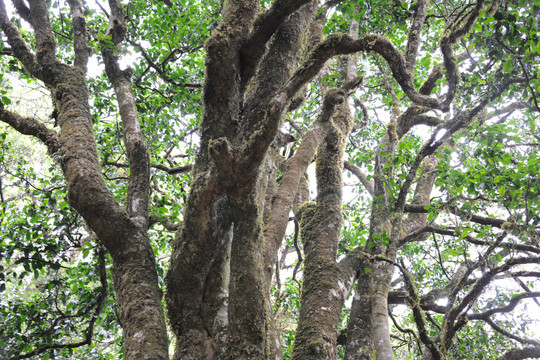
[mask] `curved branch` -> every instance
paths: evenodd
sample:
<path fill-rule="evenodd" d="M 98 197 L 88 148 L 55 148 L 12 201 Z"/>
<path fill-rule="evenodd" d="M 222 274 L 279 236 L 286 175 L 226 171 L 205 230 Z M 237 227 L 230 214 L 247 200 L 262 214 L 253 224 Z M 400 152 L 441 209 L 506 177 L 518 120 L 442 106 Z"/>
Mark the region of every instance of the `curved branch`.
<path fill-rule="evenodd" d="M 457 66 L 457 60 L 453 53 L 452 46 L 459 40 L 468 33 L 479 15 L 483 7 L 484 0 L 478 0 L 475 6 L 467 16 L 467 22 L 461 27 L 456 26 L 450 33 L 442 38 L 440 47 L 443 54 L 443 59 L 447 75 L 446 75 L 448 83 L 448 91 L 444 103 L 444 108 L 448 108 L 453 101 L 458 88 L 460 78 Z"/>
<path fill-rule="evenodd" d="M 34 118 L 27 117 L 23 117 L 13 112 L 0 108 L 0 121 L 6 123 L 23 135 L 30 135 L 35 137 L 47 146 L 49 154 L 53 155 L 59 152 L 60 146 L 60 138 L 57 132 L 46 127 L 45 125 Z"/>
<path fill-rule="evenodd" d="M 481 313 L 468 315 L 467 317 L 472 320 L 484 320 L 497 313 L 506 313 L 512 311 L 518 304 L 522 299 L 533 298 L 540 297 L 540 292 L 527 292 L 513 297 L 507 305 L 502 307 L 491 309 L 487 311 Z M 537 344 L 540 345 L 540 343 Z"/>
<path fill-rule="evenodd" d="M 396 131 L 398 138 L 400 139 L 411 130 L 414 126 L 419 125 L 425 125 L 433 127 L 441 126 L 442 122 L 438 117 L 426 115 L 425 113 L 431 110 L 431 109 L 424 107 L 413 105 L 400 115 L 397 120 L 397 124 Z"/>
<path fill-rule="evenodd" d="M 395 211 L 402 211 L 411 186 L 414 180 L 424 158 L 434 153 L 437 149 L 448 141 L 455 133 L 469 125 L 483 110 L 488 104 L 508 89 L 511 84 L 525 82 L 526 79 L 518 77 L 506 81 L 494 91 L 483 99 L 478 105 L 473 108 L 464 110 L 448 121 L 438 126 L 433 132 L 430 139 L 422 146 L 409 170 L 405 180 L 401 188 L 395 207 Z M 457 90 L 457 83 L 448 87 L 451 89 L 455 85 Z M 444 102 L 448 103 L 448 95 Z M 442 129 L 446 131 L 440 136 Z M 450 71 L 449 66 L 447 64 L 447 71 Z M 452 62 L 455 66 L 455 61 Z"/>
<path fill-rule="evenodd" d="M 506 330 L 498 325 L 492 320 L 490 318 L 482 319 L 484 321 L 489 325 L 490 325 L 492 329 L 509 338 L 519 342 L 523 344 L 528 344 L 540 347 L 540 342 L 534 340 L 526 339 L 520 337 Z"/>
<path fill-rule="evenodd" d="M 491 269 L 481 277 L 477 281 L 469 292 L 458 305 L 452 308 L 449 312 L 447 322 L 451 324 L 465 308 L 472 304 L 472 302 L 476 300 L 483 290 L 492 280 L 498 273 L 504 272 L 517 265 L 534 264 L 540 263 L 540 257 L 521 257 L 508 260 L 499 267 Z M 502 239 L 501 235 L 499 238 Z"/>
<path fill-rule="evenodd" d="M 351 172 L 351 173 L 357 177 L 364 187 L 369 194 L 369 195 L 373 197 L 374 192 L 373 183 L 368 180 L 367 181 L 367 177 L 364 173 L 359 167 L 352 163 L 348 161 L 344 161 L 344 168 Z"/>
<path fill-rule="evenodd" d="M 357 40 L 346 34 L 332 34 L 327 37 L 312 50 L 303 64 L 295 73 L 287 84 L 285 90 L 288 98 L 292 97 L 302 86 L 313 78 L 320 70 L 328 59 L 337 55 L 349 54 L 362 51 L 372 51 L 378 53 L 385 59 L 392 71 L 394 79 L 398 82 L 402 89 L 411 100 L 417 104 L 431 108 L 444 110 L 445 105 L 436 99 L 422 94 L 418 92 L 414 89 L 413 80 L 411 74 L 407 73 L 405 59 L 399 50 L 388 39 L 376 34 L 369 34 Z"/>

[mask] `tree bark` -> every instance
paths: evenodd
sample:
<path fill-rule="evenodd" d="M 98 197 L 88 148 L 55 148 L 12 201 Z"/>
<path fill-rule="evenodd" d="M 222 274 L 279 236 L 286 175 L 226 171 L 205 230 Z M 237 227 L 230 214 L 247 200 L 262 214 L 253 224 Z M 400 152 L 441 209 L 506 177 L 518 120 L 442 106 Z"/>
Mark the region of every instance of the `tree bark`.
<path fill-rule="evenodd" d="M 317 204 L 308 203 L 301 210 L 301 235 L 304 246 L 305 258 L 304 275 L 301 296 L 302 305 L 299 316 L 292 359 L 337 359 L 336 344 L 339 318 L 343 305 L 352 285 L 354 272 L 345 272 L 336 262 L 337 246 L 341 236 L 342 220 L 341 206 L 342 194 L 342 171 L 344 151 L 346 140 L 352 128 L 352 117 L 344 90 L 330 89 L 324 100 L 334 102 L 336 110 L 330 124 L 330 129 L 318 151 L 316 170 L 318 191 Z"/>

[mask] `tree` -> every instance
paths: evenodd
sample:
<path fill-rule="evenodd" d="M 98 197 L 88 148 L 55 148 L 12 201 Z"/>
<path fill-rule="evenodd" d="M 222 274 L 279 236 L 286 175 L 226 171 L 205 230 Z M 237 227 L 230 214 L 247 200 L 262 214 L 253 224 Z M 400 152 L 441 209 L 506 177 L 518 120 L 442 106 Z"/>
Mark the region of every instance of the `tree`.
<path fill-rule="evenodd" d="M 538 106 L 540 46 L 537 32 L 540 10 L 538 1 L 417 2 L 265 1 L 108 1 L 108 8 L 79 1 L 13 0 L 13 11 L 0 1 L 2 101 L 0 120 L 11 127 L 2 130 L 2 272 L 2 350 L 8 359 L 63 356 L 156 359 L 169 359 L 169 340 L 174 342 L 174 359 L 369 359 L 420 358 L 424 359 L 481 358 L 521 359 L 540 356 L 540 340 L 532 338 L 525 309 L 517 305 L 538 306 L 540 200 Z M 16 76 L 44 87 L 52 103 L 51 116 L 26 114 L 14 95 Z M 16 145 L 22 140 L 12 130 L 43 142 L 52 162 L 39 161 Z M 351 191 L 344 187 L 343 169 L 357 181 Z"/>

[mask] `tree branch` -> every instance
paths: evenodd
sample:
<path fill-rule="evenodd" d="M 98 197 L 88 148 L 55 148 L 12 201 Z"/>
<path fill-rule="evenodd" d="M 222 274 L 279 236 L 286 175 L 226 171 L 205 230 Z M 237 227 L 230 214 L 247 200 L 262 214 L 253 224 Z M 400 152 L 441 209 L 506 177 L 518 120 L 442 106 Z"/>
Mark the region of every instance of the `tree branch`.
<path fill-rule="evenodd" d="M 536 298 L 540 297 L 540 292 L 527 292 L 513 297 L 510 301 L 506 306 L 496 308 L 480 313 L 467 315 L 468 318 L 472 320 L 484 320 L 495 314 L 500 313 L 506 313 L 511 311 L 515 309 L 515 308 L 521 300 L 529 298 Z M 540 346 L 540 342 L 536 344 Z"/>
<path fill-rule="evenodd" d="M 179 51 L 179 49 L 174 50 L 162 61 L 160 65 L 156 64 L 151 58 L 147 52 L 142 45 L 130 39 L 125 39 L 128 43 L 136 47 L 147 62 L 148 63 L 148 67 L 154 69 L 159 76 L 161 78 L 165 81 L 176 86 L 181 87 L 198 88 L 202 88 L 202 84 L 188 83 L 181 83 L 176 81 L 165 73 L 166 72 L 162 69 L 165 65 L 171 58 L 176 59 L 172 55 L 177 51 Z M 146 70 L 133 82 L 138 83 L 144 74 L 148 70 Z M 163 95 L 164 98 L 168 98 L 167 97 Z"/>
<path fill-rule="evenodd" d="M 346 100 L 346 95 L 345 91 L 337 89 L 330 89 L 325 96 L 321 113 L 302 140 L 296 152 L 286 165 L 278 192 L 272 203 L 271 212 L 264 231 L 265 257 L 265 269 L 269 271 L 266 275 L 269 282 L 271 279 L 271 266 L 275 263 L 275 259 L 278 250 L 285 235 L 289 215 L 301 180 L 309 165 L 312 161 L 319 147 L 327 133 L 330 127 L 329 123 L 338 105 L 342 103 Z"/>
<path fill-rule="evenodd" d="M 517 101 L 519 102 L 514 102 L 507 105 L 501 108 L 482 116 L 481 120 L 484 121 L 488 120 L 501 115 L 511 113 L 517 110 L 528 108 L 532 107 L 528 104 L 524 102 L 521 102 Z"/>
<path fill-rule="evenodd" d="M 30 10 L 23 0 L 12 0 L 12 2 L 20 17 L 26 21 L 31 25 L 32 25 L 32 20 L 30 16 Z"/>
<path fill-rule="evenodd" d="M 176 232 L 182 226 L 182 222 L 178 223 L 174 223 L 169 219 L 168 218 L 156 215 L 150 215 L 149 218 L 149 227 L 157 223 L 161 224 L 165 229 L 172 232 Z"/>
<path fill-rule="evenodd" d="M 207 136 L 216 138 L 224 135 L 230 128 L 231 124 L 238 116 L 239 108 L 238 104 L 239 88 L 238 80 L 239 74 L 239 54 L 242 43 L 247 35 L 253 19 L 259 11 L 260 1 L 250 0 L 244 1 L 228 1 L 225 5 L 220 23 L 205 43 L 206 54 L 205 63 L 206 74 L 203 89 L 203 102 L 205 110 L 205 115 L 201 122 L 201 132 L 203 136 L 203 146 Z"/>
<path fill-rule="evenodd" d="M 453 30 L 448 34 L 442 37 L 440 47 L 443 54 L 443 59 L 447 74 L 448 87 L 448 91 L 445 98 L 443 108 L 448 108 L 453 101 L 458 88 L 460 78 L 457 66 L 457 60 L 454 56 L 452 46 L 459 40 L 468 33 L 479 15 L 483 7 L 484 0 L 478 0 L 473 10 L 468 14 L 466 23 L 462 27 L 458 27 L 458 23 L 456 23 Z"/>
<path fill-rule="evenodd" d="M 151 163 L 150 166 L 151 167 L 156 169 L 161 170 L 171 175 L 180 174 L 185 173 L 191 171 L 192 167 L 192 165 L 181 166 L 172 168 L 170 168 L 160 164 L 155 164 Z M 116 162 L 106 161 L 102 164 L 105 165 L 110 165 L 121 168 L 128 168 L 131 166 L 128 164 L 118 163 Z"/>
<path fill-rule="evenodd" d="M 289 78 L 298 61 L 304 40 L 306 30 L 315 10 L 315 4 L 313 3 L 301 8 L 284 21 L 274 36 L 268 51 L 258 68 L 253 84 L 245 95 L 245 102 L 243 114 L 243 132 L 248 135 L 240 139 L 243 148 L 240 156 L 239 169 L 245 169 L 259 163 L 282 123 L 283 114 L 290 99 L 283 94 L 281 89 Z"/>
<path fill-rule="evenodd" d="M 444 110 L 445 105 L 436 99 L 417 92 L 414 88 L 411 74 L 407 73 L 405 59 L 399 50 L 387 39 L 378 35 L 370 34 L 355 41 L 350 35 L 336 33 L 328 36 L 312 50 L 303 64 L 294 74 L 285 87 L 286 94 L 288 98 L 292 97 L 303 85 L 311 80 L 320 70 L 328 59 L 336 55 L 349 54 L 362 51 L 373 51 L 383 56 L 390 67 L 395 79 L 409 98 L 417 104 L 431 108 Z"/>
<path fill-rule="evenodd" d="M 127 195 L 127 204 L 126 209 L 129 216 L 145 229 L 148 227 L 148 212 L 150 177 L 150 159 L 137 114 L 131 83 L 131 69 L 121 70 L 114 52 L 108 45 L 103 43 L 102 50 L 106 73 L 112 84 L 118 101 L 120 116 L 122 120 L 123 136 L 127 156 L 129 160 L 129 185 Z M 113 40 L 113 45 L 116 46 L 124 40 L 126 30 L 124 15 L 120 6 L 116 0 L 109 0 L 111 15 L 109 19 L 108 34 Z"/>
<path fill-rule="evenodd" d="M 512 84 L 527 81 L 523 78 L 513 78 L 506 81 L 499 87 L 485 98 L 474 108 L 464 110 L 458 114 L 452 119 L 438 126 L 433 132 L 430 139 L 422 146 L 409 170 L 405 180 L 402 186 L 395 205 L 395 211 L 402 211 L 409 191 L 413 181 L 424 158 L 432 154 L 442 145 L 451 138 L 453 134 L 465 127 L 473 121 L 489 103 L 502 94 Z M 439 132 L 443 130 L 446 130 L 441 137 Z M 447 71 L 452 70 L 448 68 L 451 65 L 447 65 Z M 445 100 L 445 103 L 448 99 L 448 94 Z M 457 87 L 457 83 L 454 85 Z"/>
<path fill-rule="evenodd" d="M 473 214 L 448 206 L 444 206 L 439 209 L 447 209 L 449 212 L 461 217 L 465 220 L 468 221 L 483 225 L 487 225 L 501 229 L 508 230 L 517 230 L 532 231 L 533 234 L 540 235 L 540 231 L 528 229 L 527 225 L 519 224 L 509 221 L 501 219 L 489 217 L 485 217 Z M 425 208 L 430 205 L 418 205 L 406 204 L 404 208 L 404 212 L 419 213 L 425 213 L 430 212 Z M 522 247 L 523 251 L 528 251 L 537 252 L 537 248 L 533 247 Z M 449 235 L 451 234 L 440 230 L 432 229 L 429 231 L 434 231 L 442 234 Z M 470 239 L 471 243 L 476 243 L 482 245 L 478 240 Z M 517 248 L 516 245 L 512 245 L 512 248 Z M 526 245 L 518 245 L 522 246 Z"/>
<path fill-rule="evenodd" d="M 30 7 L 30 16 L 32 20 L 36 42 L 36 61 L 42 65 L 51 65 L 57 62 L 56 55 L 56 46 L 57 46 L 52 27 L 48 14 L 47 4 L 45 0 L 28 0 Z"/>
<path fill-rule="evenodd" d="M 523 344 L 527 344 L 532 345 L 539 347 L 540 347 L 540 342 L 534 340 L 526 339 L 520 337 L 506 330 L 500 326 L 495 323 L 492 319 L 488 317 L 488 318 L 482 320 L 488 324 L 492 329 L 501 334 L 507 337 Z"/>
<path fill-rule="evenodd" d="M 367 180 L 367 176 L 364 173 L 359 167 L 352 163 L 348 161 L 344 161 L 344 168 L 351 172 L 351 173 L 357 177 L 364 187 L 369 194 L 369 195 L 373 197 L 374 191 L 373 187 L 373 183 Z"/>
<path fill-rule="evenodd" d="M 436 301 L 442 298 L 448 297 L 451 293 L 455 292 L 460 289 L 465 285 L 471 285 L 466 277 L 470 274 L 469 267 L 467 263 L 461 263 L 456 270 L 452 276 L 449 282 L 446 286 L 438 288 L 433 288 L 426 294 L 421 297 L 420 303 L 423 309 L 435 310 L 436 305 Z M 445 313 L 445 308 L 441 307 L 440 313 Z"/>
<path fill-rule="evenodd" d="M 42 72 L 39 67 L 34 55 L 26 44 L 19 30 L 8 18 L 5 5 L 4 0 L 0 0 L 0 27 L 6 36 L 11 47 L 11 49 L 16 58 L 19 59 L 27 71 L 42 80 Z"/>
<path fill-rule="evenodd" d="M 506 352 L 503 356 L 500 357 L 496 360 L 518 360 L 534 358 L 540 358 L 540 347 L 528 347 L 530 348 L 516 349 L 510 350 Z"/>
<path fill-rule="evenodd" d="M 47 146 L 49 154 L 53 156 L 58 153 L 60 146 L 60 138 L 58 133 L 46 127 L 45 125 L 34 118 L 27 117 L 23 117 L 13 112 L 0 108 L 0 121 L 6 123 L 23 135 L 30 135 L 35 137 Z"/>
<path fill-rule="evenodd" d="M 407 72 L 413 74 L 421 38 L 422 31 L 422 27 L 426 19 L 427 11 L 428 0 L 418 0 L 416 3 L 417 7 L 414 16 L 409 32 L 407 46 L 405 54 Z"/>
<path fill-rule="evenodd" d="M 434 360 L 443 360 L 443 355 L 439 347 L 430 337 L 427 330 L 426 322 L 423 311 L 420 306 L 421 300 L 417 290 L 402 262 L 400 265 L 392 261 L 391 263 L 401 271 L 409 296 L 412 301 L 411 305 L 411 309 L 413 313 L 413 318 L 419 333 L 419 337 L 422 342 L 430 351 Z"/>
<path fill-rule="evenodd" d="M 84 14 L 83 3 L 79 0 L 68 0 L 71 12 L 73 27 L 73 43 L 75 55 L 74 65 L 82 69 L 86 74 L 88 60 L 91 53 L 91 49 L 88 43 L 88 35 L 86 21 Z"/>
<path fill-rule="evenodd" d="M 252 30 L 247 39 L 242 46 L 240 50 L 241 70 L 241 88 L 244 88 L 255 73 L 256 67 L 266 50 L 266 46 L 271 37 L 288 16 L 297 10 L 303 5 L 313 0 L 277 0 L 272 3 L 271 7 L 256 18 Z"/>
<path fill-rule="evenodd" d="M 472 305 L 481 293 L 497 274 L 506 271 L 515 266 L 529 264 L 536 264 L 540 263 L 540 257 L 521 257 L 517 258 L 509 259 L 499 267 L 491 269 L 482 275 L 475 283 L 470 291 L 464 297 L 459 304 L 447 310 L 445 317 L 443 336 L 442 342 L 449 345 L 457 329 L 455 323 L 464 310 Z M 492 325 L 489 318 L 486 318 L 485 321 Z M 502 235 L 497 239 L 502 241 Z M 495 248 L 494 243 L 491 248 Z"/>

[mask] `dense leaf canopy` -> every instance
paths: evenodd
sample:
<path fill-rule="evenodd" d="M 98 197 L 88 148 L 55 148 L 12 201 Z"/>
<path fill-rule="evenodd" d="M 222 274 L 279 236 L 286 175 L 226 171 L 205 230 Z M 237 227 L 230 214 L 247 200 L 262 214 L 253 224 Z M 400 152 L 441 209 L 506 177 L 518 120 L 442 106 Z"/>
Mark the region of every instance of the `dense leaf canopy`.
<path fill-rule="evenodd" d="M 178 359 L 243 358 L 326 359 L 395 359 L 512 359 L 540 357 L 540 0 L 298 1 L 220 1 L 166 0 L 109 2 L 69 0 L 0 0 L 0 358 L 78 359 L 159 358 L 157 349 Z M 140 324 L 154 322 L 169 343 L 145 341 L 145 358 L 134 350 Z M 127 289 L 143 281 L 137 296 Z M 155 315 L 141 320 L 134 312 Z"/>

